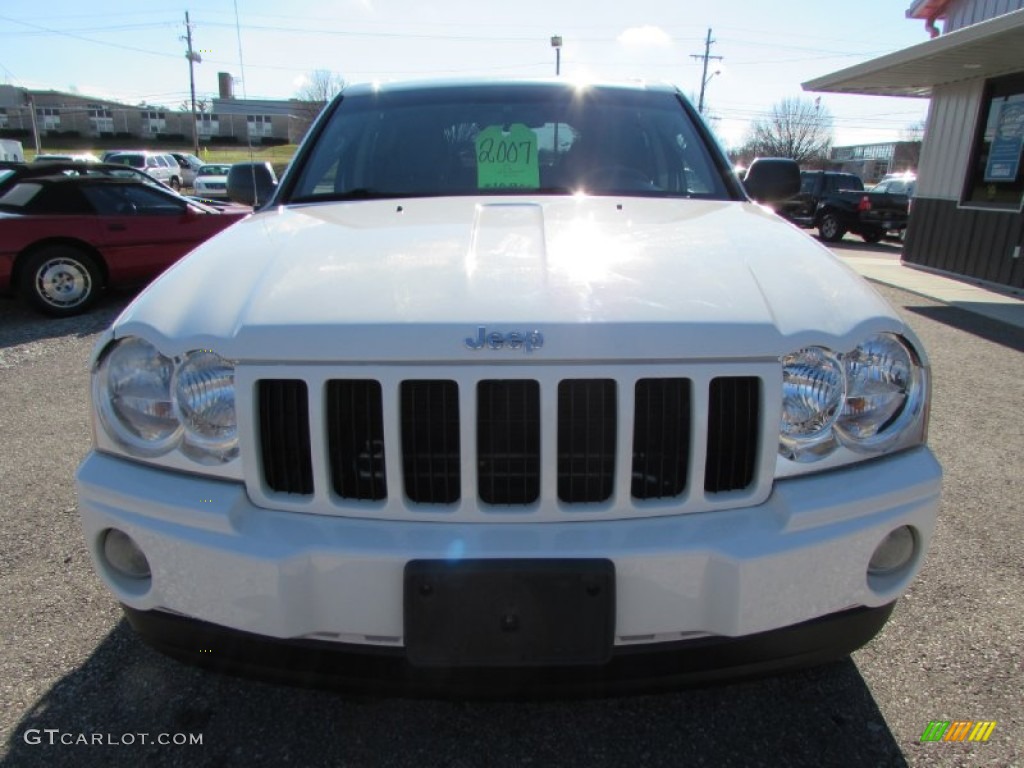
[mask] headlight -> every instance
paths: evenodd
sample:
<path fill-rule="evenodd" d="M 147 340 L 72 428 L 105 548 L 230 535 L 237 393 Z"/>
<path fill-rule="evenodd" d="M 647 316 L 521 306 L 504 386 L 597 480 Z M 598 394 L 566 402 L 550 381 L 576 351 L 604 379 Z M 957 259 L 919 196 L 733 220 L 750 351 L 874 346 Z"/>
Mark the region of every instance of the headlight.
<path fill-rule="evenodd" d="M 129 455 L 144 458 L 151 458 L 167 454 L 177 449 L 191 460 L 205 464 L 227 463 L 238 455 L 237 421 L 235 409 L 234 365 L 209 350 L 194 351 L 175 359 L 167 358 L 148 342 L 138 338 L 129 338 L 115 343 L 100 360 L 93 377 L 93 396 L 100 423 L 112 440 Z"/>
<path fill-rule="evenodd" d="M 836 355 L 830 351 L 819 347 L 809 347 L 783 358 L 783 403 L 780 440 L 780 451 L 794 461 L 812 461 L 835 448 L 835 440 L 832 429 L 842 409 L 846 390 L 846 383 L 842 364 Z"/>
<path fill-rule="evenodd" d="M 783 402 L 779 453 L 796 462 L 811 462 L 826 456 L 841 445 L 859 453 L 880 453 L 924 440 L 928 385 L 927 370 L 912 347 L 897 335 L 885 333 L 870 337 L 848 353 L 836 354 L 818 347 L 804 349 L 783 359 Z"/>
<path fill-rule="evenodd" d="M 130 454 L 145 457 L 160 455 L 172 449 L 180 437 L 182 426 L 175 415 L 170 390 L 170 385 L 173 372 L 173 361 L 159 353 L 152 345 L 142 339 L 134 338 L 119 343 L 103 358 L 93 379 L 94 397 L 103 426 L 113 439 Z"/>
<path fill-rule="evenodd" d="M 855 450 L 880 450 L 896 439 L 910 421 L 914 420 L 920 412 L 925 394 L 924 375 L 920 365 L 910 348 L 898 337 L 887 333 L 871 337 L 844 358 L 848 388 L 845 407 L 835 426 L 841 441 Z"/>
<path fill-rule="evenodd" d="M 198 351 L 187 354 L 175 371 L 172 387 L 176 408 L 185 432 L 183 451 L 191 458 L 206 463 L 228 461 L 238 454 L 237 425 L 235 405 L 234 366 L 211 351 Z"/>

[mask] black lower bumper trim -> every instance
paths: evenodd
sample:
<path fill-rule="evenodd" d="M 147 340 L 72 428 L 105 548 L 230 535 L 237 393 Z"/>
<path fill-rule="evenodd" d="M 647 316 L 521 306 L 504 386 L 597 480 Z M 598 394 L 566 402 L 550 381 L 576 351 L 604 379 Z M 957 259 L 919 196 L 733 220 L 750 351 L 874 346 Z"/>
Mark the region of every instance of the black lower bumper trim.
<path fill-rule="evenodd" d="M 409 664 L 403 649 L 309 640 L 282 640 L 231 629 L 174 614 L 157 611 L 140 611 L 122 605 L 130 624 L 147 644 L 181 661 L 216 670 L 272 682 L 336 689 L 360 694 L 470 698 L 494 698 L 602 695 L 616 693 L 640 693 L 756 677 L 827 662 L 845 656 L 868 642 L 879 632 L 893 610 L 894 602 L 880 607 L 851 609 L 792 626 L 737 638 L 713 637 L 685 641 L 616 647 L 611 660 L 604 665 L 530 668 L 423 668 Z"/>

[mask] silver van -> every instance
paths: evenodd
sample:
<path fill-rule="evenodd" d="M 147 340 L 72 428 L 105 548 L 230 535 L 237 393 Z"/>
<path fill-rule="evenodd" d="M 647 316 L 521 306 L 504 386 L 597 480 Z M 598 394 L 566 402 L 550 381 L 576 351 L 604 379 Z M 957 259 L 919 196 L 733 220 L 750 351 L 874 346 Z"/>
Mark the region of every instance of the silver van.
<path fill-rule="evenodd" d="M 144 150 L 119 152 L 106 158 L 106 162 L 124 164 L 143 171 L 154 178 L 166 184 L 176 191 L 181 189 L 183 177 L 182 171 L 178 163 L 171 154 L 154 152 Z"/>

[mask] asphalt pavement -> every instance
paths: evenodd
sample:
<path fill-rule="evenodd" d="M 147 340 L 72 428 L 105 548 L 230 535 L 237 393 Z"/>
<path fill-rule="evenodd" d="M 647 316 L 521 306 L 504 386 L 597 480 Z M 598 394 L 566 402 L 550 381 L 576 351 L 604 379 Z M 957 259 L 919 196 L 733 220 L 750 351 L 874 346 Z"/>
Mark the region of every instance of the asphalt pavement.
<path fill-rule="evenodd" d="M 764 679 L 662 694 L 573 701 L 481 702 L 364 697 L 271 685 L 212 673 L 174 661 L 142 645 L 91 568 L 76 513 L 73 472 L 90 447 L 88 361 L 93 342 L 131 297 L 109 295 L 88 315 L 56 321 L 44 319 L 8 300 L 0 300 L 0 730 L 0 768 L 43 766 L 350 766 L 590 768 L 726 766 L 1024 766 L 1024 656 L 1024 496 L 1020 469 L 1024 446 L 1024 306 L 1021 299 L 901 265 L 897 245 L 863 245 L 850 238 L 832 250 L 870 280 L 904 317 L 927 347 L 933 370 L 933 403 L 929 440 L 945 471 L 942 510 L 924 568 L 878 637 L 846 660 Z M 988 743 L 924 743 L 920 738 L 931 721 L 996 721 Z"/>

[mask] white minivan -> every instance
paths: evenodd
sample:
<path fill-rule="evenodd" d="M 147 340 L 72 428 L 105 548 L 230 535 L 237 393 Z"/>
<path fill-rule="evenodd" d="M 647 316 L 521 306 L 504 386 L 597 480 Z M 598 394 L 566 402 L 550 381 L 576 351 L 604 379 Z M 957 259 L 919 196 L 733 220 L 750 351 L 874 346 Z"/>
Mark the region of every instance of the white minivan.
<path fill-rule="evenodd" d="M 125 164 L 141 170 L 175 190 L 180 190 L 182 183 L 182 171 L 178 163 L 173 156 L 168 153 L 161 153 L 143 150 L 127 151 L 112 155 L 105 162 Z"/>

